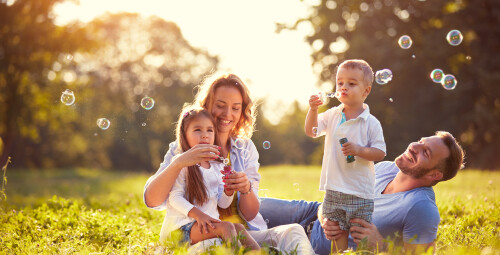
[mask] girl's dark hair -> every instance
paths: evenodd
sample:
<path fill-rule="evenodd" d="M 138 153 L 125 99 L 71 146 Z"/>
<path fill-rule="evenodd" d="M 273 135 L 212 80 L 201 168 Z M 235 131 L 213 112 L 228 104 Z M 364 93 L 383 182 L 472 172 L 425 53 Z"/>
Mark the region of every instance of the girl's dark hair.
<path fill-rule="evenodd" d="M 186 131 L 188 126 L 194 119 L 201 118 L 208 118 L 214 125 L 214 130 L 215 144 L 220 146 L 216 124 L 211 114 L 206 109 L 199 107 L 195 107 L 191 105 L 185 105 L 179 117 L 176 129 L 176 136 L 179 144 L 178 151 L 180 153 L 184 152 L 190 149 L 186 136 Z M 201 171 L 197 165 L 188 166 L 187 178 L 186 193 L 187 200 L 191 203 L 201 205 L 208 201 L 207 189 L 205 185 Z"/>

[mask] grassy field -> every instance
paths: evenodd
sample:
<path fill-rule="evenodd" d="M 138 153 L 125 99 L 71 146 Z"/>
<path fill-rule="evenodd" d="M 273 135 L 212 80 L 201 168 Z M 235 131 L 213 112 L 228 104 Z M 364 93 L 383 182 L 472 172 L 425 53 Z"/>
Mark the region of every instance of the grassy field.
<path fill-rule="evenodd" d="M 151 173 L 138 173 L 81 169 L 48 170 L 40 171 L 22 171 L 8 169 L 7 174 L 8 182 L 5 188 L 6 198 L 0 202 L 0 254 L 67 254 L 71 253 L 88 254 L 128 254 L 153 253 L 157 243 L 164 213 L 146 208 L 142 201 L 143 185 Z M 435 186 L 438 206 L 441 214 L 441 222 L 437 239 L 438 254 L 500 254 L 500 193 L 499 189 L 500 172 L 490 172 L 465 170 L 452 180 Z M 261 168 L 262 178 L 259 195 L 289 199 L 322 200 L 322 193 L 318 191 L 320 168 L 316 166 L 272 166 Z M 181 247 L 176 253 L 183 253 Z"/>

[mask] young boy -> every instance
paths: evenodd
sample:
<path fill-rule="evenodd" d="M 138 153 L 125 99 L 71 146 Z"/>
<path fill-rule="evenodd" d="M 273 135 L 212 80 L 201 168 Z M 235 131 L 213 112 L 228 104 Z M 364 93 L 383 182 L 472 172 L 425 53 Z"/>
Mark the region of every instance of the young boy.
<path fill-rule="evenodd" d="M 322 208 L 323 216 L 339 223 L 341 229 L 347 232 L 351 226 L 350 219 L 355 218 L 360 218 L 370 222 L 373 209 L 374 187 L 374 161 L 381 161 L 385 156 L 386 146 L 384 141 L 382 128 L 380 123 L 369 111 L 369 107 L 364 103 L 371 90 L 373 79 L 373 71 L 365 60 L 346 60 L 338 66 L 336 77 L 336 96 L 341 104 L 318 115 L 318 107 L 323 104 L 322 99 L 317 95 L 311 95 L 309 102 L 310 107 L 305 122 L 305 134 L 311 137 L 317 137 L 321 135 L 326 135 L 320 183 L 320 190 L 326 190 Z M 347 249 L 348 234 L 336 242 L 336 249 L 338 253 Z"/>

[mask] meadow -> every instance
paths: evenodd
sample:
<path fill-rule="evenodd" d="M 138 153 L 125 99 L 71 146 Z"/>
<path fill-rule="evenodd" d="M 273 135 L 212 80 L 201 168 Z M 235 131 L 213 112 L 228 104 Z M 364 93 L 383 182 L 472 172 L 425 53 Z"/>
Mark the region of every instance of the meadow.
<path fill-rule="evenodd" d="M 77 169 L 39 170 L 7 170 L 6 175 L 8 181 L 5 187 L 6 198 L 2 197 L 0 205 L 0 254 L 153 254 L 158 245 L 159 234 L 164 212 L 149 209 L 143 204 L 142 197 L 144 183 L 152 173 L 143 173 L 75 168 Z M 464 170 L 453 180 L 439 184 L 435 187 L 437 203 L 441 214 L 441 221 L 437 242 L 437 254 L 500 254 L 500 193 L 499 188 L 500 172 L 470 170 Z M 318 189 L 320 166 L 267 166 L 260 169 L 262 176 L 259 195 L 288 199 L 322 200 L 322 194 Z M 174 252 L 177 254 L 185 252 L 185 247 L 180 247 Z"/>

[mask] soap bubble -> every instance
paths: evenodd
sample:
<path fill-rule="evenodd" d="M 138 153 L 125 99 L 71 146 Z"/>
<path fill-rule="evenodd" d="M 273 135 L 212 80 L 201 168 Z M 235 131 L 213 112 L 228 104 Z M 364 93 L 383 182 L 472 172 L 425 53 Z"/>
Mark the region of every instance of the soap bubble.
<path fill-rule="evenodd" d="M 73 91 L 66 89 L 62 94 L 60 99 L 62 103 L 63 103 L 68 106 L 73 104 L 75 101 L 75 97 Z"/>
<path fill-rule="evenodd" d="M 317 127 L 313 127 L 312 130 L 312 132 L 314 136 L 318 136 L 318 128 Z"/>
<path fill-rule="evenodd" d="M 107 130 L 110 126 L 110 121 L 108 119 L 104 118 L 99 118 L 97 121 L 97 123 L 98 127 L 102 129 L 103 130 Z"/>
<path fill-rule="evenodd" d="M 444 76 L 444 72 L 440 69 L 435 69 L 431 72 L 430 77 L 431 78 L 433 82 L 437 83 L 441 83 L 442 80 Z"/>
<path fill-rule="evenodd" d="M 266 149 L 266 150 L 271 148 L 271 143 L 268 141 L 264 141 L 263 144 L 263 148 Z"/>
<path fill-rule="evenodd" d="M 404 35 L 400 37 L 398 41 L 399 46 L 403 49 L 408 49 L 410 48 L 412 44 L 412 40 L 410 36 L 406 35 Z"/>
<path fill-rule="evenodd" d="M 447 34 L 446 38 L 449 44 L 453 46 L 456 46 L 462 43 L 463 37 L 462 33 L 458 30 L 452 30 Z"/>
<path fill-rule="evenodd" d="M 392 104 L 393 100 L 392 97 L 391 99 L 390 97 L 389 100 Z"/>
<path fill-rule="evenodd" d="M 329 92 L 331 93 L 326 93 L 323 95 L 322 96 L 322 97 L 327 98 L 340 98 L 340 92 Z"/>
<path fill-rule="evenodd" d="M 245 141 L 243 139 L 239 138 L 236 138 L 234 142 L 237 149 L 243 149 L 245 146 Z"/>
<path fill-rule="evenodd" d="M 142 98 L 141 103 L 142 108 L 147 109 L 145 110 L 149 110 L 153 108 L 154 106 L 155 101 L 150 97 L 146 96 Z"/>
<path fill-rule="evenodd" d="M 144 127 L 147 125 L 144 121 L 142 124 L 143 128 Z"/>
<path fill-rule="evenodd" d="M 298 183 L 293 183 L 293 189 L 296 191 L 300 191 L 300 184 Z"/>
<path fill-rule="evenodd" d="M 452 75 L 450 74 L 446 74 L 448 75 L 445 75 L 441 82 L 441 83 L 443 87 L 444 88 L 448 90 L 452 90 L 456 88 L 457 82 L 456 78 Z"/>
<path fill-rule="evenodd" d="M 259 189 L 259 197 L 268 197 L 268 189 Z"/>
<path fill-rule="evenodd" d="M 377 71 L 375 75 L 375 80 L 378 84 L 382 85 L 386 84 L 390 81 L 392 80 L 393 75 L 391 70 L 389 69 L 384 69 Z"/>

